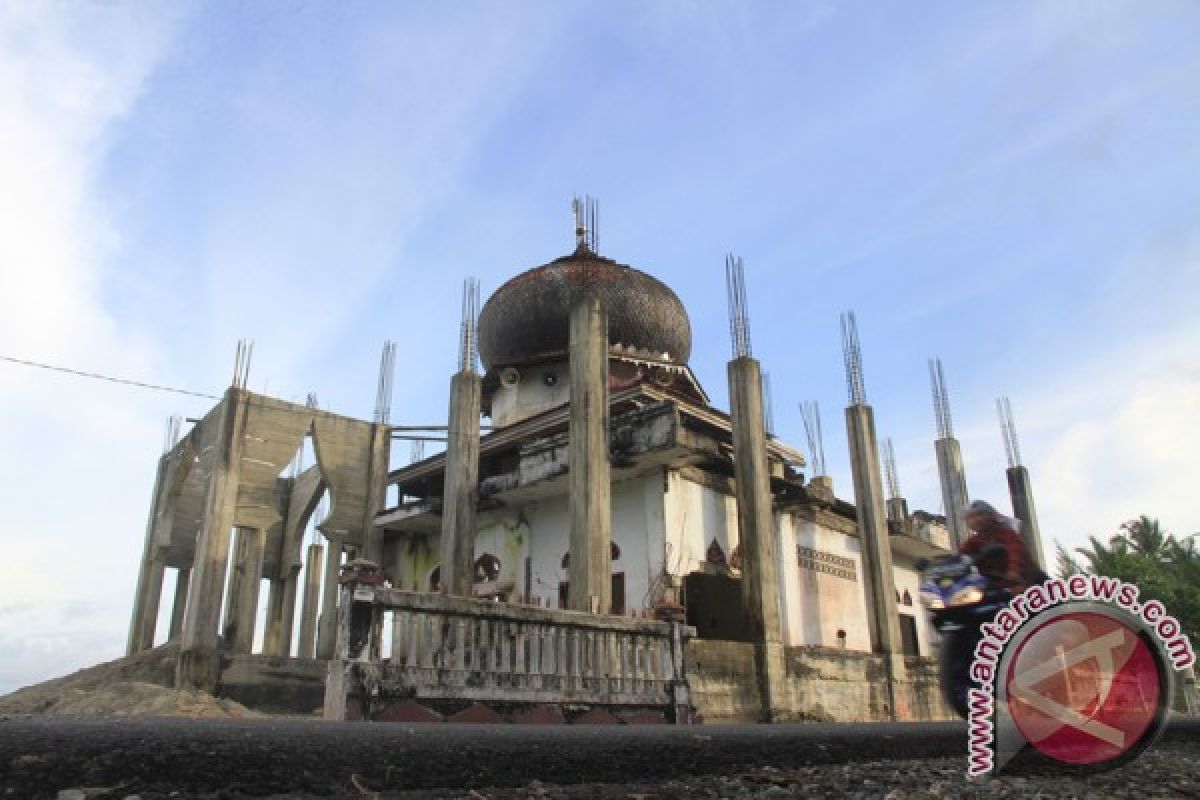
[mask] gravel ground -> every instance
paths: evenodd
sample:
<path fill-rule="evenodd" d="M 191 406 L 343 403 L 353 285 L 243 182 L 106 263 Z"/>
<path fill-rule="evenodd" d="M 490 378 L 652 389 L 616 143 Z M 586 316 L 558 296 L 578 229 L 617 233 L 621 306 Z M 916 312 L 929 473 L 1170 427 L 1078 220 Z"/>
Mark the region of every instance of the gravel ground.
<path fill-rule="evenodd" d="M 1200 720 L 1174 720 L 1160 743 L 1133 763 L 1107 773 L 1080 775 L 1034 764 L 990 782 L 968 783 L 965 778 L 965 726 L 959 723 L 745 726 L 416 726 L 324 723 L 315 720 L 31 717 L 0 717 L 0 799 L 120 800 L 178 798 L 225 800 L 255 797 L 512 800 L 516 798 L 589 798 L 632 800 L 745 797 L 962 798 L 1200 798 Z"/>
<path fill-rule="evenodd" d="M 854 798 L 858 800 L 949 800 L 955 798 L 1082 798 L 1103 800 L 1109 798 L 1200 798 L 1200 747 L 1193 745 L 1166 745 L 1150 750 L 1134 763 L 1109 772 L 1072 777 L 1055 768 L 1026 770 L 985 781 L 969 782 L 965 779 L 965 758 L 953 758 L 866 762 L 849 765 L 827 765 L 787 769 L 766 766 L 723 776 L 707 776 L 654 783 L 555 785 L 534 782 L 518 789 L 503 788 L 372 793 L 372 787 L 354 788 L 357 796 L 394 800 L 429 798 L 436 800 L 503 800 L 596 798 L 600 800 L 680 800 L 695 798 Z"/>

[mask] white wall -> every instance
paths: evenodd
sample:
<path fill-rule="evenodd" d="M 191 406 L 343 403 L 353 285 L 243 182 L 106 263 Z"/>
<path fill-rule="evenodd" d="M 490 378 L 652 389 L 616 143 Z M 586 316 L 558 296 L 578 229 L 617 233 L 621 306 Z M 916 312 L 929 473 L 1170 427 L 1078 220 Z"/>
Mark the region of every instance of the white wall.
<path fill-rule="evenodd" d="M 678 471 L 672 470 L 667 473 L 667 493 L 665 499 L 665 525 L 668 548 L 668 569 L 672 574 L 682 577 L 691 572 L 703 569 L 709 545 L 715 538 L 724 551 L 727 561 L 738 543 L 738 530 L 736 502 L 733 497 L 685 479 Z"/>
<path fill-rule="evenodd" d="M 934 652 L 935 633 L 931 626 L 928 613 L 919 601 L 918 590 L 920 582 L 919 574 L 913 565 L 898 560 L 894 564 L 895 586 L 902 595 L 907 588 L 912 600 L 912 606 L 898 606 L 900 615 L 908 614 L 915 617 L 918 643 L 918 653 L 923 656 L 931 656 Z"/>
<path fill-rule="evenodd" d="M 860 541 L 856 538 L 788 513 L 789 524 L 781 526 L 782 541 L 786 543 L 784 560 L 785 570 L 785 643 L 795 645 L 819 645 L 829 647 L 840 647 L 838 630 L 845 630 L 845 648 L 870 652 Z M 799 567 L 798 545 L 849 559 L 854 563 L 855 580 Z"/>

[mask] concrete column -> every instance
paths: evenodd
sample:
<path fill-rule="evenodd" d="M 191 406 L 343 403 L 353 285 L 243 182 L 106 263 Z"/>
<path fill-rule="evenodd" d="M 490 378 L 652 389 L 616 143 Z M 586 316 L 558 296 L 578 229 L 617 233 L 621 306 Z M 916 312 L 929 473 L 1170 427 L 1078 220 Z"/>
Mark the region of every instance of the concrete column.
<path fill-rule="evenodd" d="M 569 518 L 569 608 L 607 615 L 611 610 L 611 518 L 608 410 L 608 328 L 606 307 L 599 297 L 591 295 L 577 302 L 570 310 L 569 329 L 569 361 L 570 383 L 568 444 Z"/>
<path fill-rule="evenodd" d="M 935 441 L 935 451 L 942 492 L 943 503 L 952 545 L 956 549 L 971 535 L 966 525 L 963 510 L 968 500 L 968 494 L 958 439 L 947 437 Z"/>
<path fill-rule="evenodd" d="M 472 594 L 478 484 L 481 378 L 468 367 L 454 375 L 451 382 L 441 533 L 441 593 L 468 597 Z M 382 561 L 382 554 L 368 561 Z"/>
<path fill-rule="evenodd" d="M 340 575 L 343 548 L 343 542 L 336 539 L 329 539 L 327 559 L 324 566 L 323 599 L 318 628 L 316 651 L 316 657 L 320 659 L 332 658 L 336 642 L 337 626 L 337 609 L 339 590 L 338 580 Z"/>
<path fill-rule="evenodd" d="M 242 598 L 242 587 L 246 570 L 247 550 L 247 537 L 243 528 L 237 528 L 233 533 L 233 539 L 231 546 L 232 568 L 229 570 L 225 588 L 225 597 L 221 633 L 226 648 L 232 647 L 240 612 L 240 605 Z"/>
<path fill-rule="evenodd" d="M 1040 569 L 1045 570 L 1046 564 L 1043 553 L 1039 528 L 1028 471 L 1024 466 L 1019 465 L 1006 470 L 1007 479 L 1015 518 L 1021 522 L 1021 532 L 1030 555 Z"/>
<path fill-rule="evenodd" d="M 127 649 L 128 655 L 153 647 L 160 604 L 162 585 L 164 574 L 164 565 L 162 561 L 152 558 L 148 560 L 144 558 L 138 581 L 138 595 L 134 610 L 134 621 Z"/>
<path fill-rule="evenodd" d="M 298 570 L 289 570 L 285 578 L 270 580 L 263 652 L 269 655 L 286 657 L 290 655 L 295 612 L 295 606 L 298 578 Z"/>
<path fill-rule="evenodd" d="M 169 630 L 169 639 L 176 642 L 181 635 L 186 607 L 188 590 L 192 568 L 182 568 L 177 570 L 177 578 Z"/>
<path fill-rule="evenodd" d="M 786 665 L 783 654 L 780 602 L 781 598 L 776 550 L 774 517 L 769 482 L 769 467 L 764 421 L 761 370 L 756 359 L 744 356 L 728 362 L 728 378 L 734 451 L 735 487 L 738 511 L 739 543 L 742 560 L 742 591 L 747 623 L 757 649 L 756 662 L 757 677 L 763 702 L 763 721 L 773 721 L 782 707 L 786 678 Z"/>
<path fill-rule="evenodd" d="M 301 621 L 297 653 L 297 658 L 315 658 L 317 621 L 323 565 L 324 547 L 320 544 L 312 544 L 307 548 L 306 565 L 306 579 L 302 602 Z"/>
<path fill-rule="evenodd" d="M 166 471 L 167 460 L 164 455 L 159 460 L 145 535 L 143 553 L 140 565 L 127 644 L 126 655 L 132 655 L 142 650 L 152 647 L 160 602 L 163 571 L 163 564 L 155 558 L 155 530 L 163 478 Z"/>
<path fill-rule="evenodd" d="M 218 635 L 222 591 L 227 571 L 230 537 L 235 518 L 245 407 L 245 391 L 231 388 L 226 393 L 216 439 L 216 452 L 209 481 L 188 594 L 176 684 L 181 688 L 195 687 L 210 690 L 215 687 L 219 674 Z"/>
<path fill-rule="evenodd" d="M 362 557 L 375 563 L 381 563 L 383 555 L 383 529 L 375 526 L 375 517 L 383 508 L 386 497 L 387 480 L 389 468 L 391 441 L 391 429 L 388 425 L 376 424 L 372 426 L 372 439 L 370 459 L 368 470 L 367 495 L 363 525 L 363 542 Z M 478 440 L 479 417 L 477 392 L 475 421 L 476 441 Z"/>
<path fill-rule="evenodd" d="M 845 409 L 855 495 L 858 531 L 861 544 L 868 624 L 873 651 L 883 656 L 888 674 L 892 716 L 897 719 L 908 718 L 906 676 L 895 595 L 895 576 L 885 513 L 875 428 L 872 407 L 857 403 Z"/>
<path fill-rule="evenodd" d="M 239 531 L 239 539 L 245 542 L 244 551 L 245 555 L 240 583 L 234 627 L 231 643 L 234 652 L 248 654 L 253 652 L 264 557 L 264 533 L 260 530 L 242 527 Z"/>
<path fill-rule="evenodd" d="M 908 509 L 906 500 L 902 497 L 894 497 L 888 499 L 886 504 L 887 514 L 887 519 L 903 526 L 907 523 L 908 517 Z"/>

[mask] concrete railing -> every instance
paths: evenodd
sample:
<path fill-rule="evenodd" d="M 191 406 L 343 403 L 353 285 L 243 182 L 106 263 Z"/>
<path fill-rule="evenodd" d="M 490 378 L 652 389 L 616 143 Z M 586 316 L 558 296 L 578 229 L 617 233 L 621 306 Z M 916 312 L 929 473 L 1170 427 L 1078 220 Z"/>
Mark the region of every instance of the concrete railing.
<path fill-rule="evenodd" d="M 690 722 L 691 712 L 683 655 L 684 641 L 694 635 L 694 629 L 678 623 L 581 613 L 382 588 L 346 575 L 342 583 L 336 658 L 330 663 L 326 691 L 325 718 L 369 717 L 391 698 L 411 698 L 438 701 L 473 701 L 506 706 L 545 705 L 661 709 L 675 722 Z M 383 613 L 394 613 L 393 649 L 390 661 L 380 658 Z"/>

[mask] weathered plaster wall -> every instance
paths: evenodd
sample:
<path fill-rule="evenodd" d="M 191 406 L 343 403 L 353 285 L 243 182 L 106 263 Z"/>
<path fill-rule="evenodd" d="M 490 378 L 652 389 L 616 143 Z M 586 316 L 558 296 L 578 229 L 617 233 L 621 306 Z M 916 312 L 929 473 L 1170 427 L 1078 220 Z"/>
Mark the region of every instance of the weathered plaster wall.
<path fill-rule="evenodd" d="M 668 568 L 674 575 L 683 576 L 694 571 L 703 570 L 708 549 L 715 538 L 728 560 L 738 543 L 736 502 L 733 496 L 689 479 L 680 470 L 669 470 L 666 479 L 667 490 L 664 499 L 664 519 L 666 540 L 669 546 Z"/>
<path fill-rule="evenodd" d="M 870 649 L 863 584 L 862 557 L 859 539 L 822 525 L 816 519 L 789 513 L 792 541 L 785 541 L 787 571 L 785 583 L 786 616 L 788 621 L 785 641 L 792 645 L 807 645 L 837 648 L 844 646 L 837 635 L 839 630 L 845 632 L 844 649 L 866 652 Z M 837 574 L 801 567 L 799 547 L 849 560 L 853 565 L 853 579 Z"/>
<path fill-rule="evenodd" d="M 787 647 L 786 652 L 787 678 L 779 712 L 782 718 L 800 721 L 882 721 L 891 719 L 882 662 L 879 657 L 863 652 L 817 647 Z M 760 717 L 760 696 L 753 681 L 746 679 L 754 670 L 754 646 L 750 644 L 707 640 L 692 640 L 686 646 L 686 667 L 694 703 L 706 722 L 753 721 Z M 913 719 L 952 719 L 941 697 L 936 678 L 936 666 L 931 659 L 909 658 L 906 662 L 909 681 L 904 688 Z"/>
<path fill-rule="evenodd" d="M 496 426 L 506 426 L 546 410 L 566 403 L 569 397 L 569 375 L 566 362 L 517 369 L 519 381 L 515 386 L 501 385 L 492 396 L 491 419 Z M 546 375 L 553 375 L 554 385 L 547 385 Z"/>

